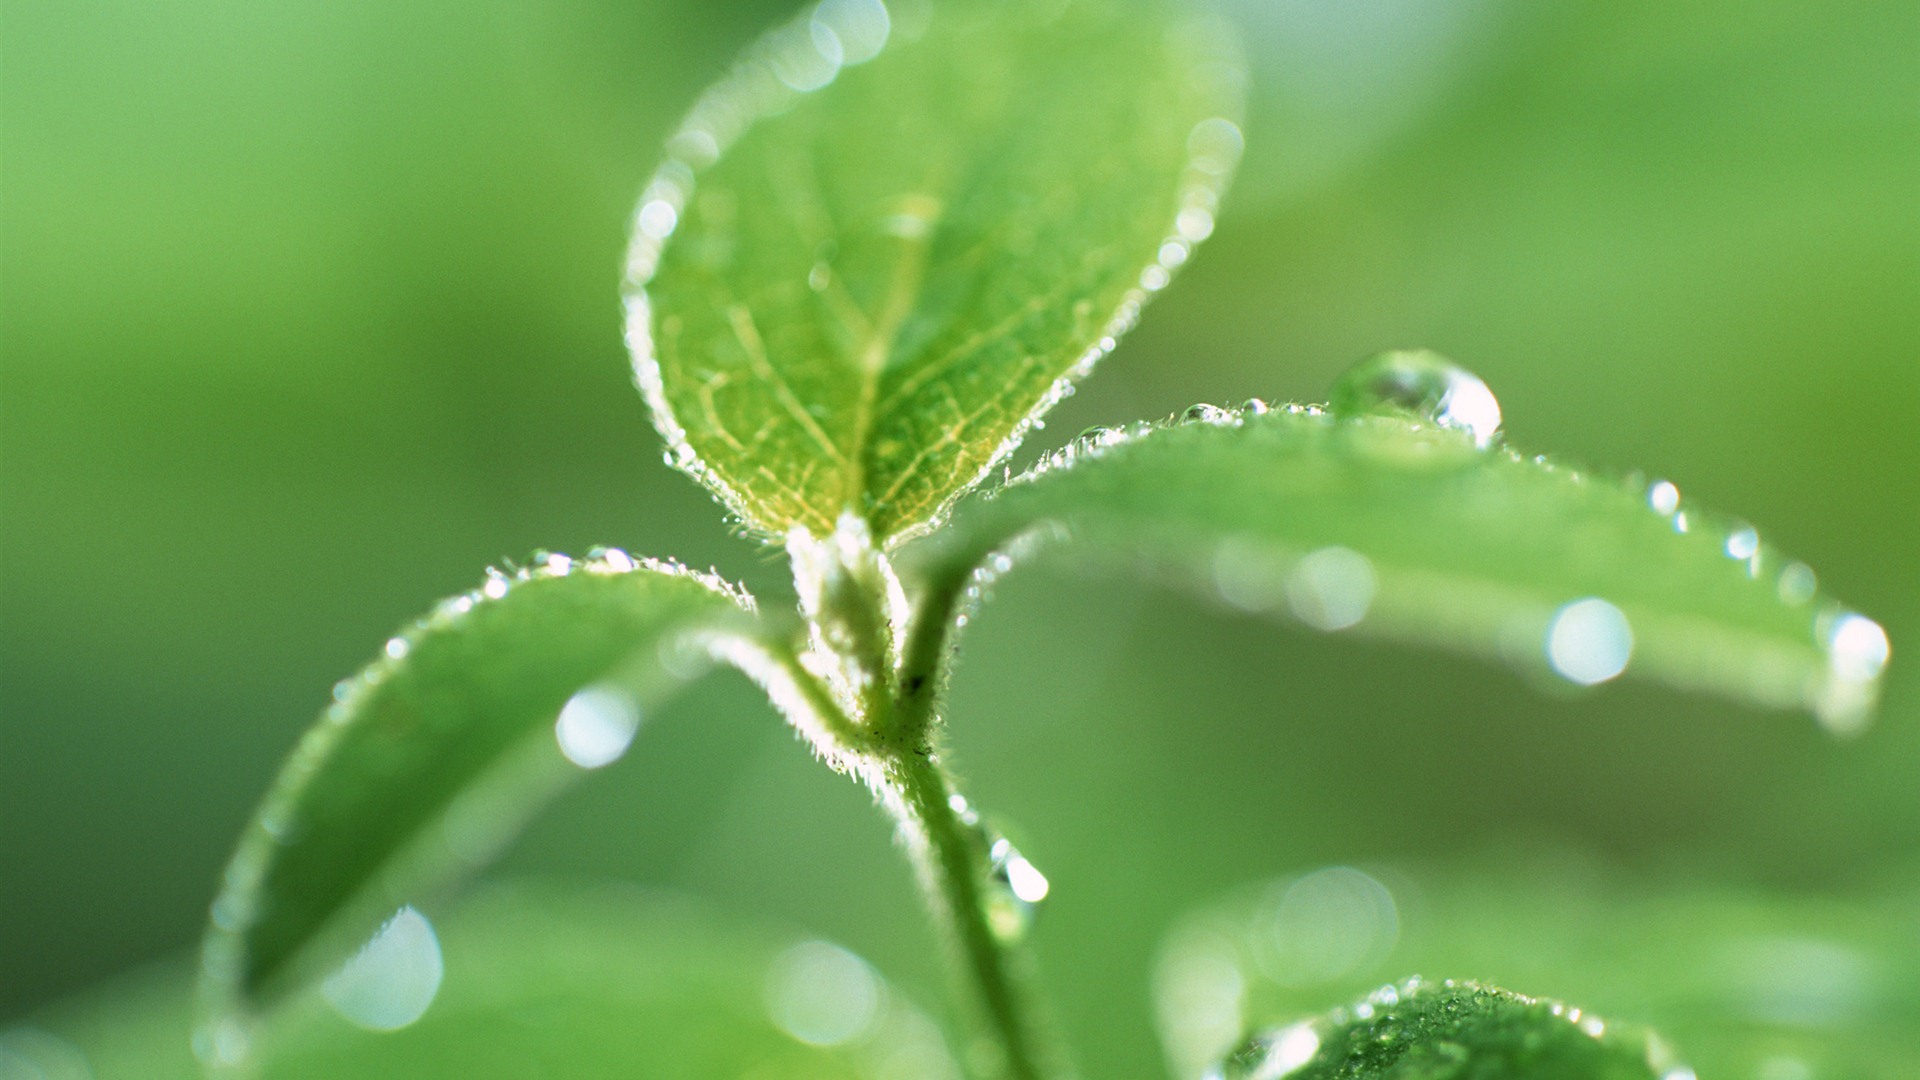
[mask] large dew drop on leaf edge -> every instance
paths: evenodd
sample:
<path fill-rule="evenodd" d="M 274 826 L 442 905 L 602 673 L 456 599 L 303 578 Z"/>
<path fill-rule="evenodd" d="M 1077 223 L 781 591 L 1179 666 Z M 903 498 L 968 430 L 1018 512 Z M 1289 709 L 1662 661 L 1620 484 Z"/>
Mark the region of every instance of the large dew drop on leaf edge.
<path fill-rule="evenodd" d="M 1240 152 L 1238 62 L 1215 28 L 1196 25 L 1164 3 L 1086 0 L 1038 6 L 1010 1 L 937 6 L 918 19 L 876 3 L 822 2 L 759 43 L 695 105 L 638 204 L 626 271 L 627 335 L 638 380 L 669 447 L 668 461 L 704 482 L 751 530 L 782 539 L 796 527 L 823 538 L 846 511 L 865 519 L 877 543 L 894 543 L 930 528 L 1131 327 L 1140 309 L 1212 230 L 1220 194 Z"/>
<path fill-rule="evenodd" d="M 1819 594 L 1812 570 L 1763 542 L 1756 529 L 1685 504 L 1673 483 L 1593 474 L 1516 452 L 1498 441 L 1498 404 L 1479 379 L 1429 354 L 1388 354 L 1343 384 L 1340 410 L 1250 402 L 1239 410 L 1197 405 L 1174 423 L 1092 430 L 1000 491 L 960 506 L 948 531 L 908 555 L 947 617 L 963 617 L 981 582 L 1034 552 L 1061 549 L 1091 561 L 1145 570 L 1247 611 L 1285 616 L 1322 630 L 1361 633 L 1478 654 L 1553 680 L 1584 686 L 1637 675 L 1770 707 L 1807 709 L 1836 732 L 1855 731 L 1870 715 L 1890 650 L 1880 625 Z"/>

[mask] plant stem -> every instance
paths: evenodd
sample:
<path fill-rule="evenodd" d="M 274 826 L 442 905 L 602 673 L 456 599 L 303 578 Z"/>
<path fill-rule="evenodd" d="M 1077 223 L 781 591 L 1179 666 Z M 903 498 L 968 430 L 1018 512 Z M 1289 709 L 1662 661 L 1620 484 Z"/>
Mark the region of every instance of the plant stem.
<path fill-rule="evenodd" d="M 888 769 L 895 812 L 900 815 L 908 846 L 928 895 L 933 915 L 951 939 L 976 994 L 984 1022 L 999 1044 L 1001 1059 L 991 1074 L 1013 1080 L 1047 1080 L 1058 1072 L 1045 1066 L 1057 1059 L 1037 1031 L 1039 1016 L 1030 987 L 1031 974 L 1023 956 L 994 930 L 986 889 L 990 888 L 986 846 L 979 829 L 942 768 L 931 756 L 910 755 Z"/>

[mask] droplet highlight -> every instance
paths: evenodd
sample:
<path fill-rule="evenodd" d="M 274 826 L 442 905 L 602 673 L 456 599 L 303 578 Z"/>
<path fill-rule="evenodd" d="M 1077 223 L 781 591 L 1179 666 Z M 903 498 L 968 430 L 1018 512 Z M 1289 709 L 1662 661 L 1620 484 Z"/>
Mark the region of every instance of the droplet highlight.
<path fill-rule="evenodd" d="M 1361 622 L 1368 612 L 1377 589 L 1377 580 L 1371 563 L 1366 556 L 1345 547 L 1329 546 L 1315 551 L 1302 558 L 1286 575 L 1284 589 L 1289 608 L 1300 620 L 1317 629 L 1325 631 L 1343 630 Z"/>
<path fill-rule="evenodd" d="M 440 989 L 444 971 L 440 942 L 429 920 L 412 906 L 405 906 L 389 919 L 363 948 L 337 972 L 322 983 L 321 995 L 337 1013 L 354 1025 L 370 1031 L 387 1032 L 405 1028 L 423 1016 Z"/>
<path fill-rule="evenodd" d="M 792 1037 L 810 1045 L 824 1047 L 838 1046 L 858 1039 L 870 1032 L 882 1006 L 883 988 L 877 976 L 863 960 L 841 947 L 814 939 L 794 946 L 777 957 L 771 966 L 765 989 L 768 1012 L 776 1025 Z"/>
<path fill-rule="evenodd" d="M 619 688 L 610 686 L 591 686 L 573 695 L 560 710 L 555 725 L 556 740 L 564 756 L 575 765 L 588 770 L 601 768 L 621 758 L 629 748 L 637 732 L 641 719 L 639 707 L 630 694 Z"/>
<path fill-rule="evenodd" d="M 1360 415 L 1390 411 L 1409 412 L 1441 427 L 1467 433 L 1478 447 L 1488 447 L 1499 434 L 1502 418 L 1499 402 L 1485 382 L 1471 372 L 1443 356 L 1427 350 L 1399 350 L 1379 354 L 1353 367 L 1336 381 L 1330 392 L 1330 405 L 1337 414 Z"/>
<path fill-rule="evenodd" d="M 1557 610 L 1550 622 L 1545 643 L 1546 656 L 1554 671 L 1562 677 L 1579 685 L 1594 685 L 1615 678 L 1625 670 L 1631 657 L 1634 642 L 1630 624 L 1624 613 L 1611 603 L 1596 596 L 1570 602 Z"/>

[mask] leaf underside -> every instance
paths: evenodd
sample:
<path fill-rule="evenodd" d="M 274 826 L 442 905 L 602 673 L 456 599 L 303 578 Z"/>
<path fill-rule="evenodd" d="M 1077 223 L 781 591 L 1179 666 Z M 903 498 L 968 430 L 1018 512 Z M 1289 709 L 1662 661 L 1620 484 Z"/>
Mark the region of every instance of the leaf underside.
<path fill-rule="evenodd" d="M 1065 546 L 1081 555 L 1148 569 L 1249 610 L 1290 613 L 1311 625 L 1436 645 L 1507 661 L 1525 670 L 1593 683 L 1624 671 L 1767 706 L 1808 708 L 1836 728 L 1858 723 L 1874 701 L 1886 645 L 1878 626 L 1815 594 L 1810 569 L 1692 507 L 1676 514 L 1649 507 L 1645 484 L 1579 472 L 1496 446 L 1482 450 L 1467 435 L 1391 414 L 1336 418 L 1315 407 L 1212 413 L 1213 420 L 1086 437 L 996 495 L 960 506 L 946 535 L 928 541 L 923 570 L 954 588 L 995 549 Z"/>
<path fill-rule="evenodd" d="M 386 655 L 336 688 L 336 701 L 297 747 L 241 841 L 217 901 L 206 947 L 209 989 L 218 1009 L 237 1009 L 264 1001 L 358 945 L 400 903 L 398 873 L 408 887 L 470 867 L 517 825 L 528 808 L 573 773 L 554 744 L 555 718 L 576 690 L 602 682 L 638 707 L 657 698 L 688 669 L 667 670 L 668 651 L 688 635 L 743 619 L 744 598 L 712 580 L 668 564 L 636 563 L 612 551 L 578 563 L 555 555 L 514 575 L 493 575 L 482 589 L 449 600 L 387 644 Z"/>
<path fill-rule="evenodd" d="M 702 479 L 750 529 L 777 538 L 797 527 L 826 536 L 845 512 L 865 519 L 877 541 L 921 532 L 1014 445 L 1033 420 L 1128 327 L 1143 300 L 1210 230 L 1218 193 L 1240 150 L 1234 116 L 1238 70 L 1216 42 L 1154 4 L 1039 5 L 1008 2 L 938 5 L 925 28 L 870 22 L 833 32 L 833 13 L 879 6 L 831 3 L 770 37 L 696 106 L 642 200 L 628 270 L 628 334 L 639 380 L 678 465 Z M 879 56 L 840 71 L 821 54 L 846 55 L 876 35 L 888 37 Z"/>

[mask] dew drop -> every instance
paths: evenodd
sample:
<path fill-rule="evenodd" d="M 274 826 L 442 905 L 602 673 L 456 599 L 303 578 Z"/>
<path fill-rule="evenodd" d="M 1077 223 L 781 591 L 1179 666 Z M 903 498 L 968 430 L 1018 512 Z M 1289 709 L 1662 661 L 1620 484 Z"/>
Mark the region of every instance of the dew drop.
<path fill-rule="evenodd" d="M 1760 544 L 1757 531 L 1749 526 L 1742 526 L 1733 530 L 1726 539 L 1724 549 L 1729 558 L 1743 561 L 1751 559 L 1758 553 Z"/>
<path fill-rule="evenodd" d="M 1465 432 L 1482 448 L 1489 446 L 1499 433 L 1501 421 L 1500 405 L 1486 383 L 1473 373 L 1437 353 L 1426 350 L 1398 350 L 1379 354 L 1353 367 L 1335 382 L 1330 393 L 1330 405 L 1337 414 L 1360 415 L 1389 411 L 1410 412 L 1444 428 Z"/>
<path fill-rule="evenodd" d="M 1050 884 L 1045 876 L 1002 835 L 988 833 L 989 874 L 991 886 L 984 902 L 989 925 L 996 937 L 1007 943 L 1022 940 L 1030 928 L 1037 908 L 1050 892 Z"/>
<path fill-rule="evenodd" d="M 1593 685 L 1612 679 L 1624 671 L 1630 659 L 1634 642 L 1629 621 L 1620 609 L 1604 599 L 1590 597 L 1571 602 L 1558 610 L 1550 622 L 1545 641 L 1546 655 L 1554 671 L 1570 681 L 1582 685 Z"/>
<path fill-rule="evenodd" d="M 396 660 L 404 659 L 410 650 L 410 643 L 404 637 L 395 637 L 388 640 L 385 646 L 385 654 L 390 658 Z"/>
<path fill-rule="evenodd" d="M 1234 1054 L 1223 1074 L 1224 1080 L 1279 1080 L 1300 1070 L 1320 1054 L 1320 1033 L 1314 1030 L 1312 1022 L 1304 1021 L 1253 1037 Z"/>
<path fill-rule="evenodd" d="M 1211 404 L 1200 403 L 1189 407 L 1181 416 L 1181 423 L 1196 423 L 1217 424 L 1231 421 L 1234 417 L 1230 411 Z"/>
<path fill-rule="evenodd" d="M 884 990 L 878 978 L 863 960 L 844 949 L 824 941 L 813 940 L 797 944 L 774 959 L 765 988 L 767 1008 L 776 1025 L 796 1039 L 809 1045 L 827 1047 L 849 1043 L 870 1032 L 879 1014 Z"/>
<path fill-rule="evenodd" d="M 1811 600 L 1817 591 L 1817 581 L 1814 571 L 1804 563 L 1795 562 L 1782 569 L 1777 586 L 1778 594 L 1782 602 L 1791 606 L 1800 606 Z"/>
<path fill-rule="evenodd" d="M 1196 206 L 1189 206 L 1182 209 L 1176 217 L 1175 228 L 1178 235 L 1190 243 L 1196 243 L 1210 236 L 1214 228 L 1214 216 L 1206 207 Z"/>
<path fill-rule="evenodd" d="M 1240 410 L 1243 414 L 1253 416 L 1263 415 L 1270 411 L 1270 406 L 1265 400 L 1258 398 L 1251 398 L 1242 403 Z"/>
<path fill-rule="evenodd" d="M 1044 875 L 1013 847 L 1003 836 L 994 842 L 989 851 L 992 870 L 996 882 L 1005 886 L 1018 900 L 1029 905 L 1036 905 L 1045 899 L 1050 890 L 1050 884 Z"/>
<path fill-rule="evenodd" d="M 623 756 L 633 741 L 641 720 L 638 705 L 629 694 L 613 686 L 590 686 L 573 695 L 560 710 L 555 725 L 555 736 L 561 751 L 569 761 L 583 769 L 596 769 L 609 765 Z"/>
<path fill-rule="evenodd" d="M 1667 480 L 1660 480 L 1650 485 L 1647 496 L 1648 504 L 1654 511 L 1662 516 L 1671 516 L 1677 511 L 1680 501 L 1680 493 L 1676 485 Z"/>
<path fill-rule="evenodd" d="M 1142 288 L 1150 292 L 1156 292 L 1164 288 L 1170 283 L 1171 277 L 1166 266 L 1160 263 L 1148 265 L 1140 274 L 1140 284 Z"/>
<path fill-rule="evenodd" d="M 853 65 L 869 60 L 881 51 L 890 33 L 891 23 L 887 9 L 882 0 L 823 0 L 815 10 L 812 21 L 816 33 L 824 31 L 832 35 L 841 51 L 843 65 Z"/>
<path fill-rule="evenodd" d="M 373 1031 L 396 1031 L 417 1021 L 432 1003 L 442 982 L 444 970 L 440 945 L 431 923 L 416 908 L 403 906 L 352 959 L 321 985 L 322 996 L 341 1016 L 357 1026 Z"/>
<path fill-rule="evenodd" d="M 1329 546 L 1310 553 L 1297 562 L 1286 575 L 1284 589 L 1288 606 L 1300 620 L 1319 630 L 1335 631 L 1352 627 L 1363 619 L 1369 610 L 1377 588 L 1376 577 L 1371 563 L 1366 556 L 1345 547 Z"/>

